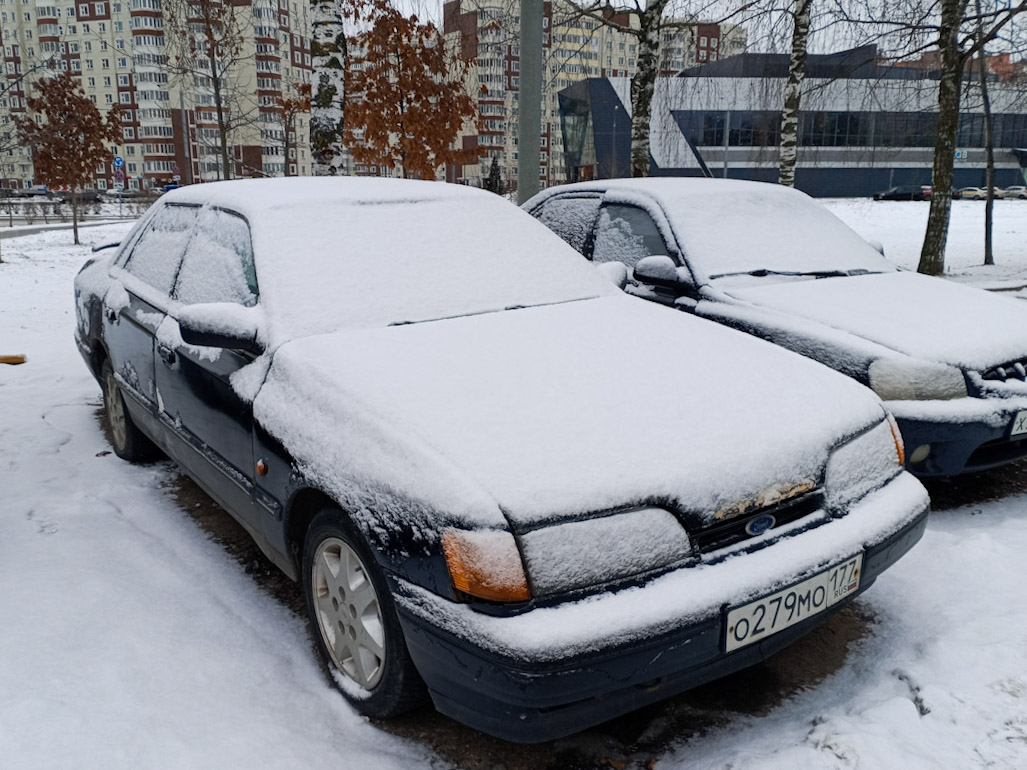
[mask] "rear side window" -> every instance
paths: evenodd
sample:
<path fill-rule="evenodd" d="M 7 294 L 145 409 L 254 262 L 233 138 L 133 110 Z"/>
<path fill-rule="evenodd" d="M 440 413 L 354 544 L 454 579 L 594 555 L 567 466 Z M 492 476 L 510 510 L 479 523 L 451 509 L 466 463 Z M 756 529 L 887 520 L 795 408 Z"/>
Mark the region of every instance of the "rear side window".
<path fill-rule="evenodd" d="M 651 216 L 643 210 L 634 206 L 612 204 L 603 207 L 598 222 L 592 257 L 595 262 L 620 261 L 632 269 L 643 257 L 655 255 L 669 255 L 668 250 Z"/>
<path fill-rule="evenodd" d="M 588 236 L 598 214 L 600 198 L 578 197 L 572 198 L 564 197 L 548 201 L 536 215 L 537 218 L 579 252 L 584 253 Z"/>
<path fill-rule="evenodd" d="M 198 217 L 199 206 L 166 205 L 152 217 L 134 246 L 124 269 L 130 273 L 164 294 L 170 295 L 188 241 Z"/>
<path fill-rule="evenodd" d="M 250 231 L 247 221 L 237 214 L 216 208 L 208 208 L 201 212 L 195 234 L 188 246 L 176 286 L 176 299 L 186 304 L 226 302 L 250 306 L 256 304 L 258 295 Z"/>

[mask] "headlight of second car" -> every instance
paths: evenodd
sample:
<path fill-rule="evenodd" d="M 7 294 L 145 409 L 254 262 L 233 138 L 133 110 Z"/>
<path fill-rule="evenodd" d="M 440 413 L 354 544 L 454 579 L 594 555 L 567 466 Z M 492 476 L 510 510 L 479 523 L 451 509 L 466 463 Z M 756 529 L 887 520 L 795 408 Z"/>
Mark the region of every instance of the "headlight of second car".
<path fill-rule="evenodd" d="M 907 358 L 888 357 L 875 360 L 869 367 L 869 382 L 871 387 L 882 400 L 943 400 L 966 397 L 967 393 L 966 381 L 961 370 L 952 366 Z"/>
<path fill-rule="evenodd" d="M 884 485 L 901 471 L 904 463 L 904 452 L 901 436 L 893 419 L 889 415 L 888 419 L 835 448 L 831 454 L 826 467 L 824 482 L 827 506 L 832 511 L 841 511 L 870 492 Z"/>

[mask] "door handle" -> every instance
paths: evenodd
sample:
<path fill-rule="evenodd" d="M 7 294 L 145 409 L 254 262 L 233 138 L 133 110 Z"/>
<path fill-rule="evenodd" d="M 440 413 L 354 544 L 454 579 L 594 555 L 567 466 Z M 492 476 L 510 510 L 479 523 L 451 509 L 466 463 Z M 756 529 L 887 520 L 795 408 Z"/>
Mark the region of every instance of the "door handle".
<path fill-rule="evenodd" d="M 161 359 L 169 366 L 175 364 L 176 360 L 176 355 L 174 350 L 166 345 L 160 344 L 158 347 L 158 353 Z"/>

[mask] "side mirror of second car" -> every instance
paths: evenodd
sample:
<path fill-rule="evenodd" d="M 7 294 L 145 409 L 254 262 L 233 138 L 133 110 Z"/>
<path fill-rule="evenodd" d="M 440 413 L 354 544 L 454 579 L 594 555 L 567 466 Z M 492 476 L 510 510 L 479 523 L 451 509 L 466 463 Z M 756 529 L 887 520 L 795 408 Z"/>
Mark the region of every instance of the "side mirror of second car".
<path fill-rule="evenodd" d="M 634 279 L 641 283 L 658 287 L 675 289 L 682 287 L 685 283 L 682 279 L 675 263 L 669 256 L 659 255 L 644 257 L 636 265 L 633 272 Z"/>
<path fill-rule="evenodd" d="M 254 307 L 247 307 L 233 303 L 204 303 L 186 306 L 178 314 L 180 333 L 184 344 L 235 349 L 259 354 L 265 349 L 260 341 L 260 311 Z"/>

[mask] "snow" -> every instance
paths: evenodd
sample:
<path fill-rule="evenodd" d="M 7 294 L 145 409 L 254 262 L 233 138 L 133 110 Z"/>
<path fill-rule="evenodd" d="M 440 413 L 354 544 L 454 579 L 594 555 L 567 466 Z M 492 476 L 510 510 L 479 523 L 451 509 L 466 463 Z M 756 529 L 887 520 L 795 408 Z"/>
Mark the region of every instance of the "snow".
<path fill-rule="evenodd" d="M 818 479 L 827 460 L 827 448 L 885 418 L 880 402 L 855 382 L 752 337 L 616 293 L 605 298 L 382 329 L 348 330 L 294 340 L 278 348 L 266 385 L 254 401 L 254 415 L 333 493 L 347 500 L 379 480 L 400 499 L 417 501 L 462 521 L 498 526 L 505 520 L 526 528 L 559 517 L 636 505 L 652 499 L 675 501 L 687 510 L 712 512 L 759 496 L 769 486 Z M 774 436 L 772 453 L 758 437 Z"/>
<path fill-rule="evenodd" d="M 209 203 L 241 213 L 250 223 L 262 304 L 269 316 L 268 340 L 272 347 L 295 337 L 343 328 L 378 327 L 457 315 L 497 311 L 506 307 L 561 302 L 617 292 L 570 248 L 554 250 L 552 234 L 540 223 L 531 221 L 501 198 L 462 186 L 400 180 L 323 177 L 256 180 L 179 188 L 164 197 L 169 203 Z M 466 227 L 468 222 L 488 223 L 487 227 Z"/>
<path fill-rule="evenodd" d="M 134 467 L 113 456 L 96 422 L 101 393 L 75 350 L 71 278 L 89 255 L 88 246 L 72 247 L 70 230 L 5 241 L 0 276 L 0 344 L 5 352 L 26 352 L 26 365 L 0 367 L 0 472 L 5 504 L 0 529 L 0 764 L 13 768 L 151 768 L 331 766 L 356 769 L 425 767 L 433 759 L 425 748 L 386 734 L 355 714 L 328 685 L 316 663 L 303 621 L 260 591 L 242 569 L 178 510 L 163 487 L 174 474 L 170 463 Z M 82 239 L 99 243 L 118 238 L 129 225 L 83 230 Z"/>
<path fill-rule="evenodd" d="M 316 665 L 304 624 L 269 597 L 174 504 L 162 486 L 174 473 L 169 463 L 133 467 L 111 456 L 96 421 L 100 392 L 74 349 L 71 281 L 89 249 L 70 246 L 70 232 L 56 232 L 5 241 L 0 269 L 0 353 L 27 353 L 27 365 L 0 368 L 0 468 L 5 504 L 0 523 L 0 752 L 4 765 L 19 768 L 340 767 L 354 770 L 451 766 L 454 760 L 416 742 L 400 739 L 358 717 L 326 683 Z M 1027 545 L 1027 494 L 931 514 L 925 539 L 858 600 L 876 619 L 869 636 L 852 645 L 840 670 L 757 717 L 725 713 L 725 724 L 662 752 L 654 766 L 660 770 L 746 768 L 776 770 L 887 767 L 1013 770 L 1027 766 L 1027 611 L 1018 579 Z M 901 204 L 873 204 L 890 258 L 905 263 L 919 252 L 894 245 L 921 238 L 921 231 L 908 235 Z M 998 259 L 1006 275 L 1027 269 L 1017 224 L 999 210 Z M 968 270 L 978 259 L 977 224 L 957 201 L 952 242 L 974 244 L 975 252 L 949 248 L 956 271 Z M 101 243 L 119 238 L 128 226 L 84 230 L 83 239 Z M 492 756 L 495 763 L 517 762 L 514 747 Z M 839 202 L 848 211 L 867 202 Z"/>
<path fill-rule="evenodd" d="M 729 294 L 743 301 L 787 312 L 832 328 L 840 328 L 910 356 L 971 369 L 985 370 L 993 366 L 1027 356 L 1027 303 L 998 294 L 911 272 L 894 272 L 881 274 L 779 283 L 768 277 L 769 284 L 727 290 Z"/>

